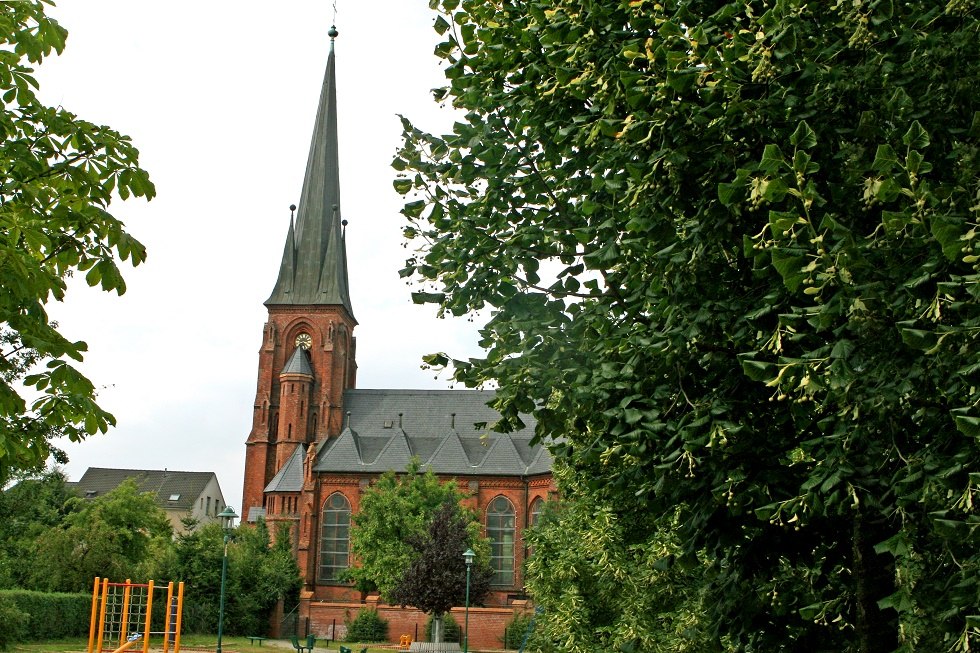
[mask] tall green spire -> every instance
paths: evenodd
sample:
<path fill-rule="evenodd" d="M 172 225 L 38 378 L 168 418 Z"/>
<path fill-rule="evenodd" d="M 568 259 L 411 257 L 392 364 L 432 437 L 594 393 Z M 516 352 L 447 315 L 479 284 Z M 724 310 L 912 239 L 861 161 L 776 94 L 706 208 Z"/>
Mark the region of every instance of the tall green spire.
<path fill-rule="evenodd" d="M 330 31 L 331 43 L 295 225 L 291 221 L 276 285 L 265 305 L 343 305 L 353 317 L 349 293 L 346 254 L 340 204 L 339 166 L 334 41 L 338 31 L 332 26 Z"/>

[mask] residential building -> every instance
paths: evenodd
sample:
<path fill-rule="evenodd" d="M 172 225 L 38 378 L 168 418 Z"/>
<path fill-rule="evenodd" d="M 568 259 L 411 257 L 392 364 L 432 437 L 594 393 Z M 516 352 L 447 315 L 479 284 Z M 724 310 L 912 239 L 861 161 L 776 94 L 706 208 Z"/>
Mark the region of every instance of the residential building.
<path fill-rule="evenodd" d="M 217 516 L 226 506 L 215 472 L 194 472 L 165 470 L 138 470 L 92 467 L 87 469 L 79 481 L 70 484 L 80 497 L 91 499 L 103 496 L 116 488 L 125 481 L 131 479 L 135 482 L 140 492 L 153 494 L 157 503 L 166 513 L 176 532 L 185 532 L 184 519 L 191 517 L 197 526 L 221 521 Z"/>

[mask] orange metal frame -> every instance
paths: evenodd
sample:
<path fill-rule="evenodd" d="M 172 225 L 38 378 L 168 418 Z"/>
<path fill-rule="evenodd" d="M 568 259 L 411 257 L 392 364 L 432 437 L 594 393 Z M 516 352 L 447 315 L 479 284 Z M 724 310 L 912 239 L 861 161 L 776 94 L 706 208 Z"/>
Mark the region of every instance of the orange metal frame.
<path fill-rule="evenodd" d="M 174 599 L 174 582 L 169 582 L 166 586 L 167 592 L 164 629 L 161 633 L 151 631 L 153 599 L 155 590 L 162 590 L 164 586 L 156 586 L 152 580 L 144 584 L 133 583 L 128 579 L 123 583 L 114 583 L 96 576 L 93 588 L 88 653 L 101 653 L 105 650 L 110 650 L 115 653 L 131 650 L 142 640 L 142 653 L 149 653 L 152 635 L 163 635 L 163 653 L 170 653 L 170 634 L 174 633 L 173 653 L 180 653 L 180 644 L 184 582 L 177 583 L 176 604 L 176 616 L 171 609 Z M 122 588 L 122 599 L 121 620 L 118 642 L 105 642 L 106 612 L 109 594 L 117 592 Z M 133 591 L 137 588 L 146 588 L 146 604 L 143 613 L 131 614 Z M 140 629 L 128 635 L 131 617 L 138 622 L 132 625 Z M 104 644 L 113 648 L 104 649 Z"/>

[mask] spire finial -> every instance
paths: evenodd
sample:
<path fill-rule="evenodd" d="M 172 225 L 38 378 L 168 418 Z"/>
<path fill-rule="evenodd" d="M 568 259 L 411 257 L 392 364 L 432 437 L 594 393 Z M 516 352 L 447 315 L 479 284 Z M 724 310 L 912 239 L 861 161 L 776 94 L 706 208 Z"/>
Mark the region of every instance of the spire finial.
<path fill-rule="evenodd" d="M 335 26 L 336 25 L 332 25 L 328 31 L 328 36 L 330 37 L 331 41 L 332 42 L 333 42 L 335 38 L 339 35 L 339 33 Z"/>

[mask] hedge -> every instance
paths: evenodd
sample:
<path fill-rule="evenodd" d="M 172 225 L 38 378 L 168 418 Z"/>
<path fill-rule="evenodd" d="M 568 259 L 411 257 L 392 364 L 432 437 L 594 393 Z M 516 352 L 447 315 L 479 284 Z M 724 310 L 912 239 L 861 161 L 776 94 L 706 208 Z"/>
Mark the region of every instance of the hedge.
<path fill-rule="evenodd" d="M 0 630 L 6 630 L 10 641 L 34 641 L 87 636 L 89 632 L 92 594 L 47 593 L 23 590 L 0 590 L 0 601 L 7 606 L 12 605 L 14 610 L 26 615 L 26 624 L 16 629 L 0 622 Z"/>

